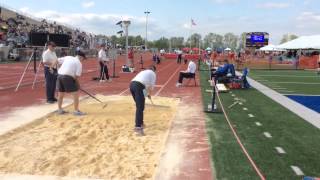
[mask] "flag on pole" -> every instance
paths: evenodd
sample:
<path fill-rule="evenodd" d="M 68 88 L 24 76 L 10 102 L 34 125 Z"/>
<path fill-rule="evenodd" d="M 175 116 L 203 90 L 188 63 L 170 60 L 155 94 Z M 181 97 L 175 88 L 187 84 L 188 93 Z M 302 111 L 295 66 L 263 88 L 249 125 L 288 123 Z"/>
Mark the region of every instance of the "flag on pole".
<path fill-rule="evenodd" d="M 191 25 L 195 26 L 196 24 L 192 18 L 191 21 Z"/>

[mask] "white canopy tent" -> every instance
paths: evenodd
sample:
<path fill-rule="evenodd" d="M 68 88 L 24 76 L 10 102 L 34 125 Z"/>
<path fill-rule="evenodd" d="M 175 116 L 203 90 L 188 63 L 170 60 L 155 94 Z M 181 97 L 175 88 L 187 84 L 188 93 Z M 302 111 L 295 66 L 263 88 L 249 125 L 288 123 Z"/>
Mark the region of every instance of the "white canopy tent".
<path fill-rule="evenodd" d="M 284 49 L 278 48 L 277 46 L 270 44 L 268 45 L 263 47 L 258 50 L 263 51 L 287 51 Z"/>
<path fill-rule="evenodd" d="M 223 50 L 225 51 L 231 51 L 231 49 L 230 48 L 226 48 L 226 49 Z"/>
<path fill-rule="evenodd" d="M 320 35 L 314 35 L 310 36 L 302 36 L 298 38 L 280 45 L 278 46 L 277 47 L 277 48 L 286 49 L 320 49 Z"/>

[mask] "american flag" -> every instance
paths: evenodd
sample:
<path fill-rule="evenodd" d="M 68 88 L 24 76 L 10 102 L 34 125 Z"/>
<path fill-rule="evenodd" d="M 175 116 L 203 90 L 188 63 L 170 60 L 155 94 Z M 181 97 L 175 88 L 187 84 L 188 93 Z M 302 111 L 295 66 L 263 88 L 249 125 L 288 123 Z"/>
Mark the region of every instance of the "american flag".
<path fill-rule="evenodd" d="M 195 26 L 196 24 L 192 18 L 191 21 L 191 25 Z"/>

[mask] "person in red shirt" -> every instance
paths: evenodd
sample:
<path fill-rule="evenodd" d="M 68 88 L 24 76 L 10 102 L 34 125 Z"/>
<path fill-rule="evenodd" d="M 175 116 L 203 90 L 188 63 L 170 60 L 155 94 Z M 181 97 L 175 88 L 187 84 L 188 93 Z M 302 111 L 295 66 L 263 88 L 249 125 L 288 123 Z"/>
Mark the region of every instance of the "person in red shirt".
<path fill-rule="evenodd" d="M 130 64 L 129 66 L 132 68 L 134 68 L 134 53 L 133 48 L 130 48 L 130 52 L 129 50 L 128 54 L 129 65 Z"/>

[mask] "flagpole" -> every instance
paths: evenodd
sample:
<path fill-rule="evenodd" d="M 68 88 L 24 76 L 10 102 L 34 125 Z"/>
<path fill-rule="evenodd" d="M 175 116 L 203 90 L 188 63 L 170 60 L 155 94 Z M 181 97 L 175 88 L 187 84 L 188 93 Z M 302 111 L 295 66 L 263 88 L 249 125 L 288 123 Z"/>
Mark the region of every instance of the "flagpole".
<path fill-rule="evenodd" d="M 190 44 L 189 55 L 191 50 L 191 46 L 192 38 L 191 40 L 192 30 L 192 20 L 191 18 L 190 27 Z"/>

